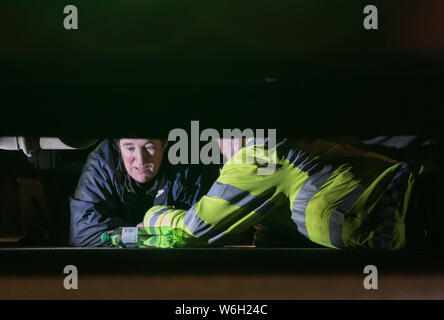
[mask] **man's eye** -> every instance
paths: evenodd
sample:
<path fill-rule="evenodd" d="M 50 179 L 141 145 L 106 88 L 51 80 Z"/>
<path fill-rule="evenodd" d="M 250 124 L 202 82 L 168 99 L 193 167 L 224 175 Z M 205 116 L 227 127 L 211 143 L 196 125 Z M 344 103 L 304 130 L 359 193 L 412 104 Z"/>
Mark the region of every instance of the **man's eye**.
<path fill-rule="evenodd" d="M 126 150 L 130 152 L 134 151 L 134 147 L 126 147 Z"/>

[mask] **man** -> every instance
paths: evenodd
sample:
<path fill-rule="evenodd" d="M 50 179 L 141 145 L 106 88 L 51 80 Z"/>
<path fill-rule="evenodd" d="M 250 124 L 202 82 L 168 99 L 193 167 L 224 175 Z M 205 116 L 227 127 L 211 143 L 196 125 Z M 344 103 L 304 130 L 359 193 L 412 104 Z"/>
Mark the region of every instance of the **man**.
<path fill-rule="evenodd" d="M 254 225 L 261 224 L 277 233 L 288 236 L 303 237 L 320 246 L 335 248 L 379 248 L 393 250 L 403 248 L 406 243 L 405 220 L 413 185 L 424 167 L 414 162 L 399 162 L 377 153 L 365 151 L 344 144 L 321 140 L 310 141 L 285 139 L 273 146 L 267 146 L 267 142 L 252 139 L 225 164 L 219 177 L 205 196 L 188 210 L 162 206 L 152 207 L 144 217 L 145 230 L 152 237 L 144 242 L 148 246 L 173 246 L 180 247 L 216 245 Z M 268 162 L 274 163 L 276 169 L 270 175 L 258 175 L 258 168 Z"/>
<path fill-rule="evenodd" d="M 84 167 L 74 194 L 70 199 L 71 220 L 70 225 L 69 244 L 73 246 L 103 246 L 100 240 L 101 233 L 123 226 L 134 226 L 142 222 L 144 215 L 149 208 L 156 205 L 171 205 L 175 207 L 184 209 L 192 206 L 207 192 L 219 173 L 219 168 L 212 166 L 195 166 L 170 165 L 164 158 L 167 146 L 167 140 L 155 139 L 136 139 L 123 138 L 114 140 L 106 139 L 89 155 Z"/>

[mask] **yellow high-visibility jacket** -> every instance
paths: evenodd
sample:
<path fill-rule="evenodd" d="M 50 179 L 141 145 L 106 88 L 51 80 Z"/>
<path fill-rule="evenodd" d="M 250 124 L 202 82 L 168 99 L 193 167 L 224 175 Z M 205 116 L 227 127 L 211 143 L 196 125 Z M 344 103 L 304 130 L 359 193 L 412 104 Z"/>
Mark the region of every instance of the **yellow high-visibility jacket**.
<path fill-rule="evenodd" d="M 146 246 L 167 247 L 207 246 L 228 242 L 230 235 L 239 234 L 259 223 L 286 233 L 298 232 L 317 244 L 333 248 L 370 248 L 399 249 L 405 245 L 405 220 L 409 199 L 416 176 L 420 173 L 421 167 L 395 161 L 377 153 L 367 152 L 345 145 L 322 140 L 306 143 L 301 140 L 284 139 L 271 148 L 265 140 L 260 141 L 252 139 L 223 166 L 219 177 L 207 194 L 189 210 L 181 210 L 165 206 L 157 206 L 150 209 L 144 217 L 145 230 L 152 236 L 144 242 Z M 266 174 L 260 173 L 263 168 L 271 168 Z"/>

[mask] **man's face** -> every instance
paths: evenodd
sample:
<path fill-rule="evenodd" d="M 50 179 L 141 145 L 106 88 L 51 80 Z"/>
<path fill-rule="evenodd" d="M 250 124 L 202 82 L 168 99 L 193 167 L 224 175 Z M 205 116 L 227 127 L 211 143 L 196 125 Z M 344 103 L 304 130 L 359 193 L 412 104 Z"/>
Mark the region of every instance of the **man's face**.
<path fill-rule="evenodd" d="M 136 181 L 140 183 L 146 183 L 156 176 L 161 164 L 163 155 L 167 142 L 156 139 L 131 139 L 123 138 L 119 140 L 119 144 L 125 168 L 129 175 Z"/>

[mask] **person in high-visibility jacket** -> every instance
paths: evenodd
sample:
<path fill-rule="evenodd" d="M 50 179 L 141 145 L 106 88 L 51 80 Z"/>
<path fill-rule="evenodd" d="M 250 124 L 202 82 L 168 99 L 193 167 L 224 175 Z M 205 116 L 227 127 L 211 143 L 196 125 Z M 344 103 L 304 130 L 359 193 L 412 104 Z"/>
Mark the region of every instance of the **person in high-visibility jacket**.
<path fill-rule="evenodd" d="M 143 245 L 157 247 L 185 247 L 217 245 L 229 243 L 230 236 L 240 234 L 252 226 L 260 224 L 276 229 L 280 233 L 299 233 L 318 245 L 334 248 L 379 248 L 395 250 L 404 247 L 406 242 L 405 219 L 409 201 L 415 179 L 422 172 L 422 165 L 396 161 L 379 154 L 360 150 L 344 144 L 320 140 L 309 143 L 299 140 L 285 139 L 270 147 L 266 139 L 261 141 L 250 139 L 222 168 L 219 177 L 205 196 L 190 209 L 183 210 L 168 206 L 155 206 L 148 210 L 143 221 L 144 227 L 151 236 Z M 259 170 L 267 167 L 274 169 L 267 174 L 258 174 Z"/>

